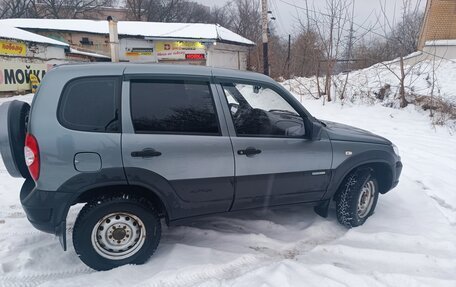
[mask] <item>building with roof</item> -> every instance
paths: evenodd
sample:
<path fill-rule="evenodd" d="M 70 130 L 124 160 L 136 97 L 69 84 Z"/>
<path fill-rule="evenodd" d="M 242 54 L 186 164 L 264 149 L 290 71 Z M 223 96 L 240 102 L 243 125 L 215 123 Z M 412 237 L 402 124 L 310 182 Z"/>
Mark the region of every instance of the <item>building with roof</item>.
<path fill-rule="evenodd" d="M 34 74 L 40 81 L 47 71 L 57 64 L 71 62 L 83 62 L 92 61 L 109 60 L 109 57 L 92 53 L 87 53 L 71 48 L 68 43 L 60 41 L 34 33 L 29 32 L 9 25 L 5 23 L 1 23 L 0 36 L 0 93 L 7 92 L 18 92 L 30 89 L 30 74 Z"/>
<path fill-rule="evenodd" d="M 456 59 L 456 0 L 428 0 L 427 2 L 424 20 L 420 35 L 418 49 L 429 55 L 434 55 L 438 57 L 450 59 Z"/>
<path fill-rule="evenodd" d="M 170 63 L 204 65 L 245 70 L 247 66 L 248 47 L 255 45 L 253 42 L 217 24 L 144 22 L 132 21 L 120 21 L 117 23 L 120 48 L 119 54 L 121 61 L 156 63 Z M 76 19 L 7 19 L 0 20 L 0 24 L 4 23 L 31 32 L 66 43 L 72 48 L 81 51 L 103 55 L 109 57 L 110 53 L 108 21 Z"/>
<path fill-rule="evenodd" d="M 46 72 L 55 64 L 60 63 L 65 61 L 65 51 L 69 46 L 68 44 L 45 37 L 6 25 L 1 25 L 0 34 L 0 93 L 5 92 L 28 90 L 31 88 L 30 83 L 30 74 L 35 75 L 38 79 L 42 79 Z"/>

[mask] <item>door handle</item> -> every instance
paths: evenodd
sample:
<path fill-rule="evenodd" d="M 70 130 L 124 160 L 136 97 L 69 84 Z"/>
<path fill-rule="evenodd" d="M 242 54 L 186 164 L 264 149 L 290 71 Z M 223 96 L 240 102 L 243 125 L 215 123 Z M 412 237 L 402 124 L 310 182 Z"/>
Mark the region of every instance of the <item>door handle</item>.
<path fill-rule="evenodd" d="M 249 147 L 243 150 L 239 150 L 236 152 L 240 155 L 252 156 L 258 154 L 260 154 L 262 151 L 253 147 Z"/>
<path fill-rule="evenodd" d="M 131 152 L 131 156 L 134 157 L 138 157 L 147 158 L 160 156 L 162 153 L 152 148 L 146 148 L 141 151 L 135 151 Z"/>

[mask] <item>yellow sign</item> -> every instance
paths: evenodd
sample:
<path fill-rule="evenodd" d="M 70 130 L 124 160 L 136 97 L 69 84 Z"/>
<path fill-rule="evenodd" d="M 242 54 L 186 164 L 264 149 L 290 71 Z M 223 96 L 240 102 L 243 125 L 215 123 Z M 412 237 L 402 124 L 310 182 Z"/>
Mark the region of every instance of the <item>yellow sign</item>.
<path fill-rule="evenodd" d="M 21 91 L 30 90 L 35 83 L 36 85 L 35 79 L 31 75 L 35 76 L 38 83 L 42 80 L 48 70 L 50 70 L 53 66 L 52 64 L 40 63 L 7 62 L 0 61 L 0 91 Z"/>
<path fill-rule="evenodd" d="M 26 45 L 22 43 L 13 42 L 9 41 L 0 41 L 0 54 L 5 55 L 25 56 L 26 56 Z"/>
<path fill-rule="evenodd" d="M 174 42 L 156 42 L 155 45 L 157 52 L 164 52 L 178 50 L 186 50 L 190 51 L 199 50 L 205 50 L 205 46 L 200 42 L 190 42 L 176 41 Z"/>
<path fill-rule="evenodd" d="M 174 42 L 155 42 L 155 46 L 157 54 L 157 59 L 162 60 L 182 60 L 186 59 L 186 54 L 200 54 L 205 55 L 206 51 L 206 47 L 200 42 L 190 42 L 176 41 Z"/>
<path fill-rule="evenodd" d="M 153 56 L 153 48 L 150 48 L 144 47 L 142 48 L 132 48 L 128 49 L 125 53 L 125 56 L 130 57 L 146 56 L 150 57 Z"/>

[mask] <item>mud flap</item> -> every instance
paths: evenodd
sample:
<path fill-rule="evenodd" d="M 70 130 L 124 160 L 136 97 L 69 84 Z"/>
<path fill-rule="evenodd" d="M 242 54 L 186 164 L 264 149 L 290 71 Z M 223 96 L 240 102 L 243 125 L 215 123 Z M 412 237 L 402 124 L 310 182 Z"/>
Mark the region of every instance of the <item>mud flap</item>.
<path fill-rule="evenodd" d="M 324 218 L 327 218 L 329 213 L 329 211 L 330 199 L 324 201 L 323 202 L 316 206 L 314 208 L 315 213 L 319 215 Z"/>
<path fill-rule="evenodd" d="M 66 220 L 65 220 L 58 226 L 60 227 L 56 228 L 56 234 L 59 238 L 59 241 L 64 251 L 67 251 L 66 231 Z"/>

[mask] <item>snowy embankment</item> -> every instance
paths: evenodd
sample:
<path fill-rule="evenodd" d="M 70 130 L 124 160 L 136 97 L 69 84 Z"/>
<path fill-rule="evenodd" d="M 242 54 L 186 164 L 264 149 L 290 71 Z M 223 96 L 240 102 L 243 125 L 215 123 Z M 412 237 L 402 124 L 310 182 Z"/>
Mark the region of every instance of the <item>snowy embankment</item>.
<path fill-rule="evenodd" d="M 437 113 L 432 120 L 433 123 L 446 125 L 452 128 L 456 128 L 456 60 L 435 59 L 422 61 L 412 65 L 406 65 L 404 69 L 406 76 L 404 82 L 406 97 L 407 101 L 426 110 L 433 109 Z M 384 106 L 399 107 L 399 92 L 400 82 L 398 78 L 401 73 L 399 63 L 393 61 L 376 64 L 367 68 L 333 76 L 332 97 L 334 101 L 345 104 L 366 104 L 370 105 L 379 103 Z M 299 77 L 282 82 L 282 84 L 303 99 L 313 99 L 318 96 L 317 77 L 307 78 Z M 324 78 L 320 78 L 320 90 L 324 89 Z M 340 99 L 342 94 L 345 99 Z"/>
<path fill-rule="evenodd" d="M 8 176 L 4 167 L 0 162 L 0 286 L 135 286 L 352 286 L 456 286 L 456 136 L 451 136 L 445 127 L 432 128 L 426 115 L 418 112 L 412 107 L 402 110 L 383 107 L 379 105 L 368 106 L 331 104 L 322 105 L 319 101 L 304 100 L 303 104 L 310 112 L 320 118 L 350 124 L 385 136 L 399 146 L 404 166 L 400 184 L 389 193 L 381 196 L 375 213 L 364 226 L 349 230 L 339 225 L 332 210 L 328 219 L 319 218 L 310 208 L 296 206 L 265 211 L 247 211 L 228 216 L 213 216 L 196 220 L 192 226 L 164 228 L 162 240 L 155 255 L 144 266 L 126 266 L 105 272 L 93 272 L 78 260 L 71 243 L 71 226 L 77 215 L 77 207 L 71 210 L 68 223 L 69 252 L 63 252 L 54 236 L 36 231 L 27 220 L 19 202 L 19 191 L 22 181 Z"/>

